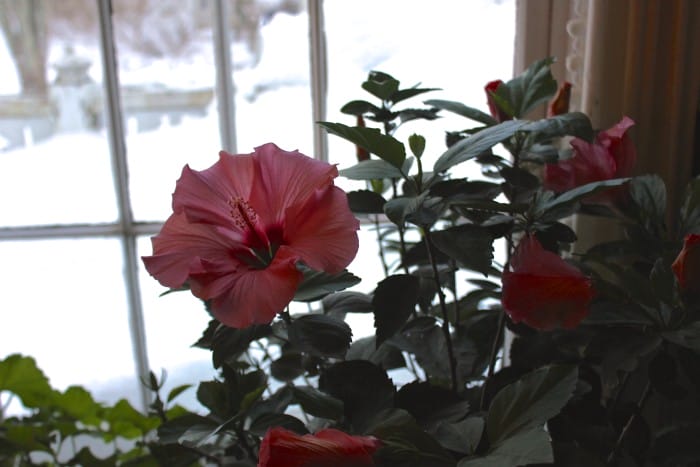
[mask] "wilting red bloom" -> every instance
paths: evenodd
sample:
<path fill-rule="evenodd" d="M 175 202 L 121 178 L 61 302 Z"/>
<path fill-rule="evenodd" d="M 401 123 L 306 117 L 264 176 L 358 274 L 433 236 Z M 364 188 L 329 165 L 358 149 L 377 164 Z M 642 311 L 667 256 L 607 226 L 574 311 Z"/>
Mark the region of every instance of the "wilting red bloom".
<path fill-rule="evenodd" d="M 557 192 L 563 192 L 588 183 L 630 176 L 636 161 L 636 150 L 626 131 L 635 124 L 633 120 L 625 116 L 620 122 L 608 130 L 600 132 L 593 143 L 575 137 L 570 143 L 573 148 L 573 156 L 569 159 L 546 165 L 543 185 L 547 189 Z"/>
<path fill-rule="evenodd" d="M 548 103 L 547 112 L 547 117 L 551 117 L 567 113 L 569 110 L 571 91 L 572 84 L 566 81 L 561 84 L 552 100 Z"/>
<path fill-rule="evenodd" d="M 380 445 L 380 440 L 370 436 L 352 436 L 334 429 L 325 429 L 318 432 L 314 435 L 298 435 L 290 431 L 280 428 L 272 428 L 266 434 L 260 447 L 258 467 L 355 467 L 374 466 L 373 455 Z"/>
<path fill-rule="evenodd" d="M 499 123 L 508 120 L 512 119 L 512 117 L 499 107 L 496 101 L 493 96 L 501 85 L 504 85 L 503 81 L 499 80 L 495 80 L 488 83 L 484 88 L 487 96 L 487 102 L 491 116 Z"/>
<path fill-rule="evenodd" d="M 184 168 L 173 195 L 173 213 L 165 223 L 160 233 L 152 238 L 153 255 L 142 258 L 147 269 L 164 287 L 177 288 L 187 284 L 195 296 L 210 301 L 210 308 L 215 317 L 224 324 L 237 328 L 268 322 L 291 301 L 302 278 L 296 263 L 302 263 L 315 270 L 338 274 L 350 263 L 358 249 L 357 230 L 360 224 L 349 209 L 346 194 L 332 183 L 338 173 L 336 167 L 308 157 L 296 151 L 286 152 L 269 142 L 246 155 L 232 155 L 222 151 L 219 160 L 210 168 L 200 171 Z"/>
<path fill-rule="evenodd" d="M 691 292 L 700 293 L 700 235 L 696 234 L 690 234 L 685 237 L 683 248 L 672 265 L 672 268 L 682 289 Z"/>
<path fill-rule="evenodd" d="M 573 266 L 569 264 L 556 254 L 545 250 L 534 236 L 528 235 L 520 241 L 510 261 L 509 269 L 503 272 L 502 303 L 504 309 L 514 322 L 523 322 L 533 328 L 543 330 L 550 330 L 557 327 L 570 328 L 576 327 L 588 313 L 589 304 L 593 297 L 593 291 L 590 279 Z"/>

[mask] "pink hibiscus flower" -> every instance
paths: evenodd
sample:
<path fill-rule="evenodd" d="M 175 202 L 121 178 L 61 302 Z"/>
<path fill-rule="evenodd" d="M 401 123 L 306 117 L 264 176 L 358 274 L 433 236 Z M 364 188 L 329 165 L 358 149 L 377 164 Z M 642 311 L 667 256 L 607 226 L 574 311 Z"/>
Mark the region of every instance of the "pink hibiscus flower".
<path fill-rule="evenodd" d="M 287 152 L 268 142 L 250 154 L 232 155 L 222 151 L 219 159 L 211 168 L 201 171 L 184 168 L 173 195 L 173 212 L 158 235 L 152 238 L 153 256 L 142 257 L 147 271 L 166 287 L 175 288 L 188 284 L 194 296 L 210 301 L 210 308 L 215 317 L 225 325 L 238 328 L 268 323 L 290 303 L 302 278 L 296 263 L 302 263 L 313 269 L 333 274 L 340 272 L 351 262 L 357 251 L 359 222 L 350 211 L 346 194 L 332 183 L 338 173 L 335 166 L 310 158 L 296 151 Z"/>
<path fill-rule="evenodd" d="M 534 236 L 528 235 L 520 241 L 510 262 L 509 270 L 504 271 L 502 279 L 502 306 L 514 322 L 523 322 L 533 328 L 541 330 L 550 330 L 560 326 L 564 328 L 575 328 L 588 313 L 589 305 L 593 297 L 593 291 L 590 279 L 575 267 L 567 263 L 555 253 L 545 250 Z"/>
<path fill-rule="evenodd" d="M 545 165 L 544 188 L 560 193 L 588 183 L 631 176 L 636 160 L 636 150 L 626 131 L 635 124 L 633 120 L 625 116 L 621 121 L 611 128 L 600 132 L 593 143 L 575 137 L 570 143 L 573 149 L 573 156 L 569 159 Z M 604 201 L 607 197 L 593 197 L 598 201 Z M 620 194 L 607 196 L 608 200 Z"/>

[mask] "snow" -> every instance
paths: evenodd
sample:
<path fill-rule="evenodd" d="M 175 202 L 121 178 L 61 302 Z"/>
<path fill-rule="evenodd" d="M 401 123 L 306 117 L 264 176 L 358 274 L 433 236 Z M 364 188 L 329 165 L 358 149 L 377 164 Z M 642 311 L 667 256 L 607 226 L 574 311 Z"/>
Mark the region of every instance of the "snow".
<path fill-rule="evenodd" d="M 58 388 L 73 384 L 84 384 L 106 400 L 113 400 L 134 385 L 133 370 L 118 240 L 104 239 L 0 242 L 1 282 L 7 286 L 0 302 L 4 331 L 0 346 L 0 356 L 16 352 L 34 355 Z M 483 86 L 487 81 L 511 77 L 515 0 L 426 1 L 412 0 L 325 1 L 329 71 L 328 120 L 354 124 L 351 118 L 338 110 L 347 100 L 372 98 L 359 87 L 371 69 L 393 74 L 406 87 L 416 84 L 444 89 L 424 97 L 458 100 L 486 110 Z M 110 222 L 118 217 L 105 132 L 83 131 L 57 135 L 24 148 L 0 150 L 0 226 Z M 312 121 L 309 83 L 308 22 L 306 15 L 277 14 L 262 28 L 263 50 L 260 63 L 254 68 L 244 67 L 251 59 L 240 45 L 234 46 L 238 151 L 247 152 L 268 141 L 312 155 Z M 165 121 L 157 131 L 137 133 L 128 121 L 127 147 L 134 215 L 141 220 L 163 220 L 170 213 L 170 194 L 184 164 L 200 170 L 215 162 L 220 148 L 216 104 L 212 102 L 205 117 L 187 117 L 176 126 Z M 164 290 L 142 270 L 141 279 L 150 363 L 157 374 L 164 367 L 170 375 L 170 386 L 212 377 L 209 352 L 191 348 L 209 319 L 196 299 L 183 293 L 157 297 Z M 215 73 L 211 43 L 193 44 L 193 54 L 177 61 L 145 59 L 134 55 L 120 56 L 122 84 L 160 84 L 184 90 L 213 86 Z M 444 131 L 465 128 L 469 123 L 457 117 L 447 116 L 432 123 L 408 124 L 395 135 L 401 140 L 417 130 L 428 138 L 427 164 L 442 152 Z M 349 269 L 365 280 L 358 289 L 370 292 L 381 276 L 374 231 L 362 230 L 360 253 Z M 329 136 L 330 160 L 342 168 L 354 164 L 355 148 L 338 137 Z M 77 43 L 75 53 L 92 59 L 91 78 L 101 82 L 98 47 Z M 15 94 L 20 90 L 15 72 L 0 74 L 0 94 Z M 355 337 L 371 332 L 371 320 L 364 316 L 350 318 L 360 328 Z M 0 70 L 15 69 L 0 38 Z M 50 52 L 50 62 L 60 58 L 65 44 L 53 43 Z M 150 244 L 146 238 L 139 240 L 139 255 L 150 254 Z M 340 179 L 337 184 L 348 189 L 358 185 Z"/>

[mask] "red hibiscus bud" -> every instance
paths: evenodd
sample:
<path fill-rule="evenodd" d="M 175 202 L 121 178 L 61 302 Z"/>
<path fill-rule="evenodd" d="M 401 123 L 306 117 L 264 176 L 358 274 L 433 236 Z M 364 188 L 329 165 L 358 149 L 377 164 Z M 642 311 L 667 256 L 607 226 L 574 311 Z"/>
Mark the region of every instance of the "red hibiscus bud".
<path fill-rule="evenodd" d="M 684 246 L 672 265 L 672 268 L 676 276 L 681 288 L 685 291 L 692 293 L 700 293 L 700 235 L 696 234 L 690 234 L 685 237 L 684 242 Z"/>
<path fill-rule="evenodd" d="M 370 155 L 368 151 L 364 148 L 358 145 L 356 148 L 356 155 L 358 162 L 361 162 L 369 159 Z M 355 126 L 364 128 L 365 126 L 364 118 L 359 114 L 356 121 L 357 125 Z"/>
<path fill-rule="evenodd" d="M 555 95 L 548 105 L 547 110 L 547 117 L 551 117 L 563 114 L 568 113 L 569 109 L 572 84 L 566 81 L 560 85 Z"/>
<path fill-rule="evenodd" d="M 594 296 L 590 279 L 575 267 L 566 262 L 556 254 L 545 250 L 534 236 L 528 235 L 520 241 L 510 261 L 508 269 L 503 273 L 502 306 L 514 322 L 523 322 L 533 328 L 541 330 L 550 330 L 557 327 L 574 328 L 587 316 L 590 302 Z"/>
<path fill-rule="evenodd" d="M 572 158 L 545 165 L 543 185 L 546 189 L 560 193 L 588 183 L 630 176 L 636 161 L 636 150 L 626 131 L 635 124 L 633 120 L 625 116 L 620 122 L 609 129 L 599 133 L 592 144 L 580 138 L 574 138 L 570 143 L 573 149 Z M 621 199 L 626 189 L 623 187 L 610 190 L 590 198 L 587 202 L 598 202 L 614 204 Z"/>
<path fill-rule="evenodd" d="M 512 117 L 499 107 L 496 101 L 493 96 L 497 91 L 500 86 L 504 84 L 502 80 L 495 80 L 490 82 L 485 86 L 485 90 L 487 97 L 487 102 L 491 116 L 499 123 L 511 119 Z"/>
<path fill-rule="evenodd" d="M 276 427 L 269 430 L 262 441 L 260 448 L 258 467 L 359 467 L 374 466 L 373 455 L 380 445 L 380 440 L 370 436 L 352 436 L 336 429 L 325 429 L 318 432 L 314 435 L 299 435 L 285 429 Z"/>

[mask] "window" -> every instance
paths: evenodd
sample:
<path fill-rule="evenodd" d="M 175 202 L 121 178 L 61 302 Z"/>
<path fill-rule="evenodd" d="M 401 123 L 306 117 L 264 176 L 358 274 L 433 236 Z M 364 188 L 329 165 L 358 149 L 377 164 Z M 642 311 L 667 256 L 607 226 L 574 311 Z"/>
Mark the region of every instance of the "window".
<path fill-rule="evenodd" d="M 398 0 L 339 2 L 308 1 L 204 0 L 69 0 L 53 2 L 27 0 L 17 9 L 0 8 L 0 23 L 7 34 L 0 36 L 0 64 L 3 70 L 16 70 L 0 77 L 0 241 L 3 337 L 0 341 L 0 356 L 18 352 L 34 356 L 56 387 L 83 384 L 108 403 L 124 396 L 142 408 L 149 397 L 138 381 L 148 369 L 167 369 L 169 386 L 213 377 L 209 353 L 189 346 L 201 335 L 209 318 L 197 300 L 185 293 L 167 294 L 141 267 L 139 256 L 150 254 L 149 236 L 155 234 L 170 211 L 170 195 L 184 163 L 200 170 L 214 163 L 220 148 L 247 153 L 266 141 L 328 159 L 342 167 L 354 164 L 354 148 L 332 136 L 326 143 L 313 124 L 314 118 L 355 124 L 337 110 L 347 101 L 363 97 L 360 85 L 371 69 L 390 73 L 407 85 L 417 84 L 444 89 L 431 96 L 486 106 L 482 87 L 487 81 L 511 76 L 515 17 L 515 0 L 437 1 Z M 377 262 L 372 231 L 362 231 L 360 255 L 350 268 L 364 277 L 363 290 L 371 290 L 373 282 L 360 271 Z M 457 128 L 464 122 L 447 116 L 429 128 L 427 154 L 440 155 L 443 130 Z M 34 44 L 31 53 L 19 49 L 26 43 Z"/>

